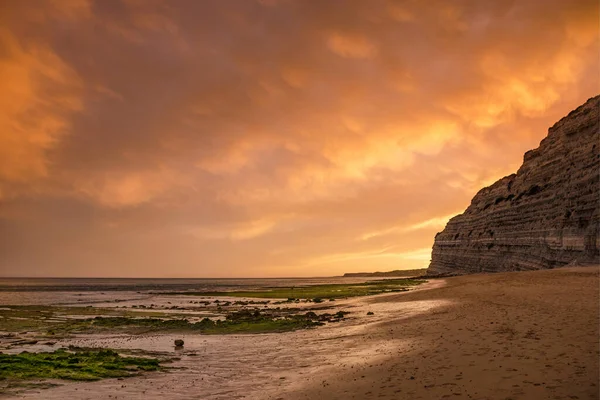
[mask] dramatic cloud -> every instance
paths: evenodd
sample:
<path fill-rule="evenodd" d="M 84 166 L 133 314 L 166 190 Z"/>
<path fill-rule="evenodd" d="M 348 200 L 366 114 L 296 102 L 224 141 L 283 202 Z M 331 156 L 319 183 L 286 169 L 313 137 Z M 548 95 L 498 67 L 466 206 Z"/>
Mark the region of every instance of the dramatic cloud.
<path fill-rule="evenodd" d="M 48 175 L 48 167 L 47 152 L 59 143 L 62 136 L 69 132 L 71 114 L 82 109 L 82 102 L 80 94 L 81 82 L 76 73 L 49 49 L 45 45 L 31 44 L 21 44 L 14 35 L 4 29 L 0 29 L 0 44 L 3 49 L 3 56 L 0 60 L 0 90 L 3 94 L 0 100 L 0 173 L 0 181 L 10 183 L 31 183 Z M 0 196 L 9 194 L 1 190 Z"/>
<path fill-rule="evenodd" d="M 0 275 L 151 276 L 287 276 L 330 275 L 346 272 L 424 267 L 428 264 L 433 237 L 451 216 L 463 210 L 478 189 L 517 169 L 525 151 L 537 146 L 551 124 L 596 93 L 598 86 L 598 4 L 596 0 L 454 1 L 314 1 L 284 0 L 256 1 L 48 0 L 35 3 L 12 1 L 0 2 L 0 227 Z"/>

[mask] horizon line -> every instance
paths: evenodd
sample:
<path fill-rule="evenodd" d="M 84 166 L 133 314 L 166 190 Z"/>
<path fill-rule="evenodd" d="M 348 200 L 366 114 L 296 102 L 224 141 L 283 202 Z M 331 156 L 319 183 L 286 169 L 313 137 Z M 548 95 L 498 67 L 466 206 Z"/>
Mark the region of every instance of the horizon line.
<path fill-rule="evenodd" d="M 326 278 L 343 277 L 343 275 L 334 275 L 332 276 L 285 276 L 263 277 L 113 277 L 96 277 L 74 276 L 33 276 L 0 276 L 0 279 L 280 279 L 284 278 L 289 279 L 299 279 L 322 278 Z"/>

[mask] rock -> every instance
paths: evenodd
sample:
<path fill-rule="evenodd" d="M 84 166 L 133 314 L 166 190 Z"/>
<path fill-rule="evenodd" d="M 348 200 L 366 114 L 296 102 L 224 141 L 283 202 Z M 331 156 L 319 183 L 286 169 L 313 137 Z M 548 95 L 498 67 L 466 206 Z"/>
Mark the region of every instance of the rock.
<path fill-rule="evenodd" d="M 305 313 L 305 317 L 308 319 L 318 319 L 318 315 L 314 312 L 313 311 L 309 311 Z"/>
<path fill-rule="evenodd" d="M 367 312 L 367 315 L 373 315 L 375 314 L 371 311 Z"/>
<path fill-rule="evenodd" d="M 31 345 L 34 345 L 38 343 L 38 340 L 30 339 L 32 340 L 26 339 L 19 339 L 21 340 L 17 340 L 10 343 L 11 346 Z"/>
<path fill-rule="evenodd" d="M 174 341 L 175 347 L 183 347 L 184 345 L 184 341 L 180 339 L 178 339 Z"/>
<path fill-rule="evenodd" d="M 596 96 L 570 113 L 550 128 L 547 137 L 542 140 L 538 148 L 525 153 L 523 163 L 518 171 L 479 191 L 465 212 L 451 219 L 443 231 L 436 235 L 428 275 L 457 274 L 555 268 L 569 264 L 591 264 L 600 262 L 600 237 L 599 233 L 600 213 L 600 151 L 599 116 L 600 96 Z"/>
<path fill-rule="evenodd" d="M 0 334 L 0 338 L 14 338 L 16 335 L 13 333 L 9 333 L 5 334 Z"/>

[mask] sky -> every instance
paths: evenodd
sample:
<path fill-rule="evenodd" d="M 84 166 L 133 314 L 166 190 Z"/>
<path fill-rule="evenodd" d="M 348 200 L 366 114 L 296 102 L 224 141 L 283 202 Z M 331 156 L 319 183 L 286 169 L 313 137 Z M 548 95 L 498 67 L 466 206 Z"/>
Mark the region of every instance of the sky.
<path fill-rule="evenodd" d="M 151 277 L 231 277 L 330 276 L 350 272 L 421 268 L 428 266 L 434 237 L 451 216 L 462 212 L 479 189 L 519 169 L 525 151 L 537 147 L 548 127 L 599 91 L 599 5 L 597 0 L 441 0 L 415 1 L 359 0 L 120 0 L 0 0 L 0 276 Z"/>

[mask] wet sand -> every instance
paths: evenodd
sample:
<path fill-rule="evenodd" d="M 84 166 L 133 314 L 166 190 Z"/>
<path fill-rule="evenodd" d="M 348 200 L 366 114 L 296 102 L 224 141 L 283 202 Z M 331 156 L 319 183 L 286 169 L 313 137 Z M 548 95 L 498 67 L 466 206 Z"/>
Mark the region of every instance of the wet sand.
<path fill-rule="evenodd" d="M 542 271 L 479 275 L 433 280 L 410 292 L 336 301 L 336 309 L 353 312 L 346 320 L 314 329 L 278 334 L 210 336 L 196 335 L 89 336 L 69 341 L 70 345 L 142 349 L 178 357 L 169 373 L 150 373 L 140 377 L 95 382 L 73 383 L 50 389 L 23 393 L 18 397 L 53 399 L 270 399 L 481 399 L 599 399 L 599 267 L 584 267 Z M 173 338 L 184 338 L 185 350 L 175 351 L 172 346 Z"/>

